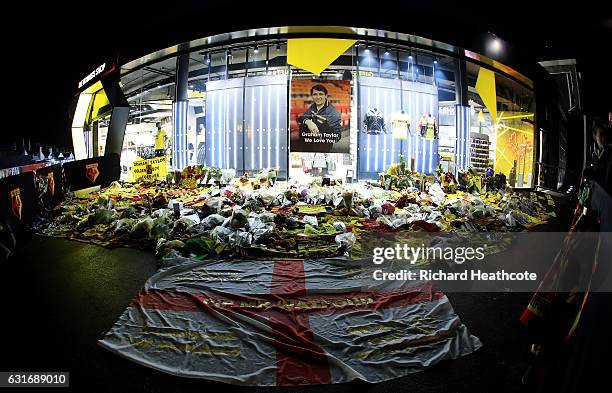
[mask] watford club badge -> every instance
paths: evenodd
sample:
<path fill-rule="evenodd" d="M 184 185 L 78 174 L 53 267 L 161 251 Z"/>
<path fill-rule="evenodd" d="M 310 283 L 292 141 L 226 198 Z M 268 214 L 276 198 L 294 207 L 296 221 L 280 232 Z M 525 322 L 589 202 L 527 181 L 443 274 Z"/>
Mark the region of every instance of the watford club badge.
<path fill-rule="evenodd" d="M 55 173 L 51 172 L 47 174 L 48 178 L 48 190 L 50 195 L 53 196 L 54 196 L 55 189 L 54 174 Z"/>
<path fill-rule="evenodd" d="M 10 195 L 12 211 L 15 216 L 20 220 L 21 220 L 22 207 L 22 202 L 20 196 L 20 190 L 19 188 L 15 188 L 10 191 Z"/>
<path fill-rule="evenodd" d="M 86 177 L 92 182 L 90 183 L 94 183 L 98 177 L 100 173 L 98 169 L 98 163 L 94 163 L 86 165 Z"/>

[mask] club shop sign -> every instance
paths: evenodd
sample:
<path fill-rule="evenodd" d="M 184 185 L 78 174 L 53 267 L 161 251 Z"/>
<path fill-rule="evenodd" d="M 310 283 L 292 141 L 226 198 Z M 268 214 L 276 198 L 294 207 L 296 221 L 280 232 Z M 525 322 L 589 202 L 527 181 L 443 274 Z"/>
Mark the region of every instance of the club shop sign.
<path fill-rule="evenodd" d="M 89 74 L 83 79 L 79 82 L 78 87 L 80 89 L 86 84 L 99 75 L 105 71 L 106 67 L 106 62 L 98 67 Z"/>

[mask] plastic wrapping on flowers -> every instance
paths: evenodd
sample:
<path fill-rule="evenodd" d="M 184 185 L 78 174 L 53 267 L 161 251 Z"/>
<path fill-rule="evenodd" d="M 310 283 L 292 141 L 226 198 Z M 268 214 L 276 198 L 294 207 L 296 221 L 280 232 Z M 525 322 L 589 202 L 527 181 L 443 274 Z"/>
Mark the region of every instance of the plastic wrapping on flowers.
<path fill-rule="evenodd" d="M 68 198 L 41 219 L 35 230 L 41 234 L 89 241 L 107 247 L 128 246 L 155 251 L 160 258 L 169 253 L 199 259 L 217 257 L 292 258 L 327 257 L 349 255 L 359 249 L 359 238 L 364 231 L 405 231 L 460 232 L 483 231 L 491 232 L 528 230 L 556 216 L 552 198 L 526 192 L 513 192 L 505 187 L 493 188 L 490 172 L 484 181 L 469 170 L 459 173 L 457 190 L 453 179 L 439 173 L 437 181 L 429 180 L 420 184 L 421 189 L 406 185 L 398 189 L 389 189 L 366 183 L 325 186 L 314 183 L 276 182 L 276 170 L 261 171 L 254 180 L 247 177 L 222 180 L 230 184 L 223 187 L 209 184 L 188 188 L 165 182 L 158 185 L 122 184 L 117 182 L 85 199 Z M 221 178 L 222 172 L 209 167 L 200 174 L 209 180 Z M 413 179 L 426 177 L 416 174 L 410 174 Z"/>

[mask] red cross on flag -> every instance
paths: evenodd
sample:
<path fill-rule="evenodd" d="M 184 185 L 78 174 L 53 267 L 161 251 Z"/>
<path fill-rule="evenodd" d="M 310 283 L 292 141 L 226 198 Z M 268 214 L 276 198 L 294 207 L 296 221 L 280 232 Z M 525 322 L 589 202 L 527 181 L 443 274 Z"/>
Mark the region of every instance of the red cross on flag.
<path fill-rule="evenodd" d="M 178 257 L 171 267 L 162 269 L 151 278 L 100 343 L 104 347 L 135 362 L 178 376 L 202 378 L 240 385 L 265 386 L 282 386 L 340 383 L 358 379 L 370 382 L 379 382 L 422 370 L 445 359 L 454 359 L 471 353 L 482 346 L 480 341 L 470 334 L 454 312 L 446 296 L 432 290 L 430 282 L 372 281 L 373 264 L 346 260 L 268 261 L 195 261 Z"/>

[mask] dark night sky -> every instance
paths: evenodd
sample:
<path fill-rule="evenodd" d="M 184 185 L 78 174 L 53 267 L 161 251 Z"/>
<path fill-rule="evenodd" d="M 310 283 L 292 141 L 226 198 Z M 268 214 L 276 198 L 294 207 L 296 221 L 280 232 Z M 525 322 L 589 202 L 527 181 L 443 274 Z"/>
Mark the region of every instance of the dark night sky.
<path fill-rule="evenodd" d="M 607 52 L 609 58 L 612 36 L 612 11 L 603 9 L 603 2 L 580 1 L 580 9 L 563 9 L 558 1 L 552 10 L 540 5 L 538 9 L 531 8 L 537 1 L 520 1 L 501 2 L 495 10 L 485 7 L 486 2 L 478 0 L 467 2 L 441 0 L 433 2 L 411 1 L 368 2 L 362 5 L 352 2 L 328 2 L 324 7 L 308 1 L 299 3 L 274 1 L 257 2 L 215 1 L 153 1 L 122 3 L 109 1 L 67 5 L 58 3 L 33 6 L 24 2 L 9 16 L 17 23 L 3 26 L 5 61 L 9 66 L 4 76 L 9 86 L 6 95 L 12 107 L 5 112 L 9 137 L 1 142 L 7 146 L 19 135 L 47 144 L 69 146 L 68 108 L 79 80 L 104 61 L 119 56 L 121 64 L 129 60 L 180 42 L 213 34 L 251 28 L 287 25 L 340 25 L 377 28 L 414 34 L 473 49 L 482 41 L 482 34 L 490 31 L 514 45 L 517 52 L 526 59 L 579 58 L 587 97 L 587 110 L 601 112 L 610 107 L 612 87 L 609 62 L 603 61 Z M 301 5 L 287 10 L 288 3 Z"/>

